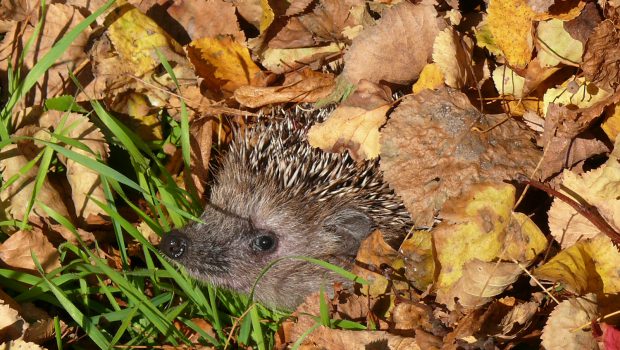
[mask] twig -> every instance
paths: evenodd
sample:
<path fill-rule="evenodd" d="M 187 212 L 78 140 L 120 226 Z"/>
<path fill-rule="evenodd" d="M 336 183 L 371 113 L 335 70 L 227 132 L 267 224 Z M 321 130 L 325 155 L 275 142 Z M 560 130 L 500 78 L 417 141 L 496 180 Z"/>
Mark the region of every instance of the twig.
<path fill-rule="evenodd" d="M 540 182 L 529 179 L 525 175 L 520 175 L 517 180 L 520 182 L 525 183 L 546 192 L 550 195 L 558 198 L 570 206 L 587 219 L 598 229 L 603 233 L 608 236 L 617 247 L 620 247 L 620 233 L 616 232 L 614 228 L 601 216 L 596 207 L 588 204 L 583 205 L 566 195 Z"/>

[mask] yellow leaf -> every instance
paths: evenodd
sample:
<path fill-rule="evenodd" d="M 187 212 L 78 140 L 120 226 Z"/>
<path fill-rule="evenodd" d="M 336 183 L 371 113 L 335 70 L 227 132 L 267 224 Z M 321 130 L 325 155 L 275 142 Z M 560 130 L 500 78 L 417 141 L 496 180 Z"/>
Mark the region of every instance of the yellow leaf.
<path fill-rule="evenodd" d="M 535 14 L 527 5 L 525 0 L 491 0 L 487 11 L 488 15 L 486 21 L 487 28 L 492 36 L 493 44 L 501 50 L 512 67 L 523 68 L 530 62 L 533 48 L 532 27 L 532 22 Z"/>
<path fill-rule="evenodd" d="M 579 108 L 585 108 L 590 107 L 599 102 L 604 100 L 609 97 L 610 93 L 598 87 L 592 83 L 586 81 L 582 78 L 571 78 L 566 81 L 558 88 L 551 88 L 546 91 L 543 97 L 543 110 L 546 114 L 549 104 L 554 103 L 561 106 L 569 106 Z"/>
<path fill-rule="evenodd" d="M 479 185 L 474 187 L 467 197 L 454 200 L 443 215 L 447 218 L 432 231 L 438 260 L 441 266 L 441 270 L 438 280 L 438 286 L 440 290 L 449 287 L 458 281 L 461 277 L 464 264 L 476 258 L 482 261 L 490 261 L 497 257 L 502 248 L 504 230 L 509 222 L 514 201 L 515 189 L 510 185 L 498 185 Z"/>
<path fill-rule="evenodd" d="M 275 15 L 273 11 L 269 5 L 269 1 L 267 0 L 260 0 L 260 6 L 262 10 L 263 10 L 259 29 L 261 34 L 264 33 L 266 29 L 270 26 L 273 21 L 275 17 Z"/>
<path fill-rule="evenodd" d="M 172 50 L 179 53 L 183 51 L 178 43 L 173 39 L 149 17 L 140 12 L 141 11 L 128 4 L 124 4 L 113 11 L 106 19 L 106 24 L 108 27 L 108 35 L 121 59 L 131 66 L 134 74 L 138 76 L 141 76 L 158 66 L 160 62 L 158 58 L 157 51 L 164 52 Z"/>
<path fill-rule="evenodd" d="M 505 240 L 505 246 L 502 258 L 509 260 L 516 260 L 522 262 L 529 262 L 533 260 L 546 249 L 548 243 L 546 237 L 534 222 L 526 215 L 522 213 L 513 213 L 512 218 L 507 228 L 507 234 Z"/>
<path fill-rule="evenodd" d="M 432 232 L 436 258 L 440 267 L 436 285 L 438 301 L 447 305 L 448 309 L 454 309 L 454 298 L 459 298 L 464 306 L 474 307 L 486 302 L 490 296 L 498 294 L 513 281 L 521 272 L 517 265 L 512 263 L 503 263 L 496 265 L 497 260 L 515 260 L 527 264 L 546 249 L 547 243 L 545 237 L 535 224 L 525 215 L 512 212 L 515 198 L 515 188 L 508 184 L 480 184 L 475 186 L 466 194 L 452 200 L 440 215 L 445 219 Z M 475 277 L 484 272 L 485 279 Z"/>
<path fill-rule="evenodd" d="M 371 159 L 379 156 L 379 128 L 385 123 L 386 113 L 389 109 L 391 105 L 384 105 L 369 111 L 359 107 L 341 106 L 336 109 L 325 122 L 313 126 L 308 133 L 308 141 L 313 147 L 317 147 L 327 151 L 340 152 L 343 148 L 348 150 L 354 159 Z"/>
<path fill-rule="evenodd" d="M 228 36 L 220 36 L 216 38 L 207 37 L 194 41 L 188 45 L 187 53 L 193 65 L 195 66 L 197 74 L 202 77 L 211 89 L 220 89 L 226 91 L 232 92 L 241 86 L 250 85 L 256 80 L 261 70 L 252 60 L 248 48 L 237 42 L 232 38 Z"/>
<path fill-rule="evenodd" d="M 608 109 L 606 112 L 607 117 L 603 123 L 602 123 L 601 127 L 607 135 L 612 141 L 615 141 L 620 133 L 620 107 L 616 104 Z"/>
<path fill-rule="evenodd" d="M 432 56 L 433 60 L 440 68 L 445 78 L 446 85 L 458 89 L 466 86 L 468 81 L 471 81 L 471 68 L 473 64 L 471 59 L 473 50 L 473 44 L 470 38 L 463 36 L 451 27 L 449 27 L 438 33 L 433 44 L 433 51 Z"/>
<path fill-rule="evenodd" d="M 426 290 L 426 288 L 434 282 L 435 268 L 436 270 L 432 244 L 432 234 L 428 231 L 415 231 L 410 238 L 403 242 L 399 250 L 401 254 L 405 257 L 405 264 L 407 268 L 405 272 L 407 279 L 417 288 L 421 290 Z"/>
<path fill-rule="evenodd" d="M 507 66 L 503 65 L 496 68 L 493 72 L 492 76 L 495 87 L 498 92 L 502 95 L 513 95 L 515 98 L 520 99 L 524 97 L 525 78 L 519 75 Z"/>
<path fill-rule="evenodd" d="M 620 293 L 620 270 L 616 267 L 620 266 L 620 253 L 608 237 L 603 234 L 599 234 L 591 240 L 579 242 L 561 252 L 548 262 L 533 271 L 534 276 L 549 281 L 563 283 L 569 291 L 581 295 L 591 292 L 602 298 L 606 294 Z"/>
<path fill-rule="evenodd" d="M 413 94 L 416 94 L 421 91 L 427 89 L 436 89 L 444 85 L 444 76 L 439 66 L 435 63 L 430 63 L 425 66 L 422 70 L 419 78 L 413 86 L 412 89 Z"/>
<path fill-rule="evenodd" d="M 570 35 L 564 28 L 564 22 L 557 19 L 552 19 L 548 21 L 540 22 L 537 27 L 537 40 L 540 44 L 541 48 L 538 53 L 538 57 L 543 67 L 550 67 L 558 65 L 561 62 L 577 65 L 581 63 L 584 49 L 583 44 L 579 40 L 573 39 Z"/>

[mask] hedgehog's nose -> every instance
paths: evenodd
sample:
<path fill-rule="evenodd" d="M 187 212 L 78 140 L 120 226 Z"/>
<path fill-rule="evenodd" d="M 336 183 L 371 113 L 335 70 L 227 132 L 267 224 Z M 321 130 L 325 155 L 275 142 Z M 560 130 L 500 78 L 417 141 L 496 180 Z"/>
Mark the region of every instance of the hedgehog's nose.
<path fill-rule="evenodd" d="M 171 231 L 171 232 L 163 236 L 161 241 L 159 245 L 159 249 L 164 253 L 171 258 L 176 259 L 180 258 L 187 250 L 188 240 L 187 236 L 182 233 L 178 231 Z"/>

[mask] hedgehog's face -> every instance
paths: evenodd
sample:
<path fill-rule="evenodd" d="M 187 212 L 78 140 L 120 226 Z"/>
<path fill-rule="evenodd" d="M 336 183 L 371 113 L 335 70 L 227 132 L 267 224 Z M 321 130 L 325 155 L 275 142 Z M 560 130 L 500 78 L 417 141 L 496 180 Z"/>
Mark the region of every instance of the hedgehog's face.
<path fill-rule="evenodd" d="M 263 269 L 271 262 L 280 258 L 295 256 L 308 256 L 339 264 L 354 257 L 360 242 L 372 229 L 372 221 L 365 214 L 350 208 L 340 208 L 328 211 L 328 214 L 309 222 L 307 217 L 300 217 L 299 211 L 287 212 L 286 208 L 277 211 L 254 212 L 249 219 L 208 206 L 202 218 L 205 223 L 194 223 L 180 230 L 172 231 L 161 240 L 160 249 L 171 259 L 185 267 L 190 274 L 196 278 L 213 284 L 245 293 L 249 292 Z M 272 306 L 293 308 L 302 301 L 305 295 L 317 290 L 322 282 L 329 284 L 338 278 L 326 273 L 325 269 L 298 259 L 286 258 L 274 264 L 258 282 L 255 291 L 256 299 Z"/>

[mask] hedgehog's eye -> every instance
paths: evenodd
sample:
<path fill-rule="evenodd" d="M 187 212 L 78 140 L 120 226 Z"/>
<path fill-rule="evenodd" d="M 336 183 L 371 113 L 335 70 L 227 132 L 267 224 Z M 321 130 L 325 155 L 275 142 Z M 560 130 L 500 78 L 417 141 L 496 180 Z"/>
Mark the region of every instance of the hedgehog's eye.
<path fill-rule="evenodd" d="M 276 237 L 270 234 L 262 234 L 253 239 L 251 246 L 252 249 L 257 252 L 269 252 L 274 250 L 277 242 Z"/>

